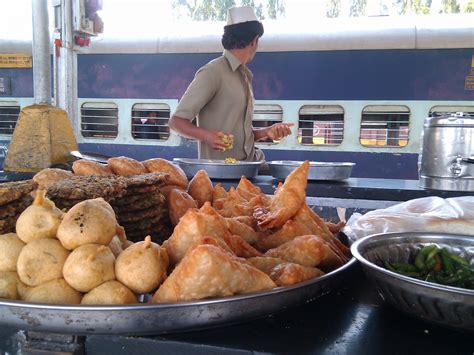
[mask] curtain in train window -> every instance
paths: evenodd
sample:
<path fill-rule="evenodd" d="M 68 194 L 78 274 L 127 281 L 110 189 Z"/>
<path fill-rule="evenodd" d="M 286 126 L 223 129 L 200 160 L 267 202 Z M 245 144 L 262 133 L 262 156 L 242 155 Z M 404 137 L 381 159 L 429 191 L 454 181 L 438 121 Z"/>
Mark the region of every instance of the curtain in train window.
<path fill-rule="evenodd" d="M 410 111 L 408 107 L 404 106 L 386 105 L 388 106 L 378 105 L 367 106 L 363 109 L 362 114 L 360 133 L 360 144 L 369 147 L 403 147 L 408 144 L 409 130 Z"/>
<path fill-rule="evenodd" d="M 281 123 L 283 114 L 282 107 L 278 105 L 264 104 L 255 104 L 254 109 L 254 114 L 252 123 L 254 128 L 259 128 L 268 127 L 276 123 Z M 266 140 L 268 141 L 258 142 L 261 143 L 275 144 L 279 141 Z"/>
<path fill-rule="evenodd" d="M 339 145 L 342 143 L 344 131 L 344 111 L 341 106 L 333 105 L 305 105 L 300 108 L 299 114 L 298 137 L 298 142 L 303 145 Z"/>
<path fill-rule="evenodd" d="M 435 106 L 430 109 L 429 116 L 432 117 L 440 117 L 440 116 L 453 114 L 461 112 L 466 115 L 474 117 L 474 106 Z"/>
<path fill-rule="evenodd" d="M 17 102 L 5 101 L 0 103 L 0 134 L 12 135 L 16 125 L 19 115 L 21 109 Z"/>
<path fill-rule="evenodd" d="M 170 108 L 168 105 L 159 103 L 138 103 L 132 106 L 131 123 L 131 130 L 133 139 L 154 140 L 168 140 L 170 133 L 169 125 L 170 113 Z"/>
<path fill-rule="evenodd" d="M 81 107 L 81 133 L 84 138 L 116 138 L 118 133 L 118 108 L 115 103 L 107 102 L 93 102 L 91 103 L 84 103 Z"/>

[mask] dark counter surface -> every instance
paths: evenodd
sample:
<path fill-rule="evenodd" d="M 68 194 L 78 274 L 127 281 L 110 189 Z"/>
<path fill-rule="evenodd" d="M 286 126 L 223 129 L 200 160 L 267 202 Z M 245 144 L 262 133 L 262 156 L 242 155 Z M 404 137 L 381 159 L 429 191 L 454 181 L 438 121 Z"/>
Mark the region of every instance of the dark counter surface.
<path fill-rule="evenodd" d="M 450 191 L 432 190 L 424 189 L 418 186 L 418 180 L 383 179 L 361 178 L 348 178 L 350 179 L 339 181 L 308 181 L 306 192 L 308 197 L 324 197 L 348 199 L 382 200 L 401 201 L 430 196 L 437 196 L 445 198 L 469 195 L 474 195 L 474 191 Z M 269 176 L 258 176 L 250 181 L 260 187 L 265 194 L 272 194 L 278 184 L 279 180 Z M 213 180 L 214 183 L 220 183 L 227 189 L 231 186 L 237 186 L 239 180 Z"/>
<path fill-rule="evenodd" d="M 474 348 L 473 334 L 442 327 L 408 316 L 385 304 L 359 268 L 347 274 L 346 282 L 331 293 L 301 306 L 296 306 L 278 314 L 240 324 L 193 332 L 143 337 L 108 336 L 96 335 L 85 337 L 82 344 L 87 354 L 225 354 L 264 353 L 309 354 L 473 354 Z M 0 330 L 0 349 L 5 353 L 18 351 L 18 337 L 15 330 L 1 325 Z"/>

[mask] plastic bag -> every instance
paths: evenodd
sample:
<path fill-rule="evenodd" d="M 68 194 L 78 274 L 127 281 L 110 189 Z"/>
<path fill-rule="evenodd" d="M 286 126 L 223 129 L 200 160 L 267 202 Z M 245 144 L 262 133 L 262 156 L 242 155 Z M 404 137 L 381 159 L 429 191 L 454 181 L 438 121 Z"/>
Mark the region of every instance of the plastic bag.
<path fill-rule="evenodd" d="M 374 234 L 394 232 L 416 232 L 414 231 L 449 233 L 469 235 L 474 235 L 474 196 L 462 196 L 464 197 L 449 198 L 445 199 L 438 197 L 428 197 L 410 200 L 387 208 L 371 211 L 363 215 L 355 213 L 350 217 L 343 231 L 347 236 L 353 240 L 359 239 L 366 236 Z"/>

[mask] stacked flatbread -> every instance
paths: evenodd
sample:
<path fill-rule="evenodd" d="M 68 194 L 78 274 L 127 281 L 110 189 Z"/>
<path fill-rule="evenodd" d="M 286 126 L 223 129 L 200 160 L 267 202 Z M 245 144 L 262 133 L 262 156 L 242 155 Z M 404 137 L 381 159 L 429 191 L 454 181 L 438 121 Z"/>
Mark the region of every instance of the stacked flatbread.
<path fill-rule="evenodd" d="M 66 211 L 81 201 L 101 197 L 113 207 L 118 223 L 124 228 L 128 239 L 134 241 L 142 241 L 146 235 L 152 236 L 153 241 L 160 241 L 166 239 L 171 233 L 169 223 L 168 210 L 163 196 L 160 191 L 160 187 L 165 183 L 168 175 L 157 173 L 148 173 L 125 177 L 116 175 L 89 175 L 83 176 L 77 175 L 52 184 L 48 187 L 47 195 L 55 204 L 59 208 Z"/>
<path fill-rule="evenodd" d="M 168 211 L 165 199 L 160 190 L 166 180 L 167 175 L 156 173 L 147 173 L 126 177 L 127 185 L 126 191 L 123 195 L 112 200 L 111 204 L 117 216 L 118 223 L 125 228 L 127 238 L 132 241 L 142 241 L 146 235 L 150 235 L 152 240 L 160 243 L 168 237 L 171 233 L 171 227 L 169 222 Z"/>
<path fill-rule="evenodd" d="M 37 183 L 32 180 L 23 180 L 25 181 L 8 182 L 0 184 L 0 234 L 6 234 L 4 233 L 14 232 L 16 222 L 20 214 L 32 203 L 33 199 L 30 193 L 37 188 Z"/>

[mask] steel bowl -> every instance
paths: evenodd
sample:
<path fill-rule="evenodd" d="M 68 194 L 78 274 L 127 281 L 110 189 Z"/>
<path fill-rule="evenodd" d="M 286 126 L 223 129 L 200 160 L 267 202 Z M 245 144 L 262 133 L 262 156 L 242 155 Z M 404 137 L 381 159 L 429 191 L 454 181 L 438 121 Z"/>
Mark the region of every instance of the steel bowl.
<path fill-rule="evenodd" d="M 249 178 L 253 178 L 257 176 L 259 167 L 262 163 L 261 161 L 237 161 L 234 163 L 227 163 L 223 160 L 194 159 L 180 158 L 174 158 L 173 161 L 181 167 L 189 179 L 191 178 L 200 170 L 205 170 L 210 178 L 221 179 L 239 179 L 243 176 Z"/>
<path fill-rule="evenodd" d="M 409 277 L 387 270 L 382 266 L 384 261 L 393 262 L 407 262 L 412 259 L 417 252 L 426 245 L 434 244 L 464 258 L 472 265 L 474 261 L 474 237 L 462 235 L 414 232 L 412 233 L 388 233 L 369 236 L 354 242 L 351 247 L 352 255 L 361 262 L 364 272 L 373 282 L 382 299 L 404 312 L 408 314 L 436 324 L 470 331 L 474 331 L 474 290 L 452 287 L 424 281 Z"/>
<path fill-rule="evenodd" d="M 349 178 L 355 163 L 349 162 L 317 162 L 311 161 L 308 173 L 308 180 L 344 180 Z M 285 179 L 292 171 L 303 163 L 302 161 L 294 161 L 280 160 L 278 161 L 272 161 L 268 162 L 270 173 L 273 177 L 280 179 Z"/>

